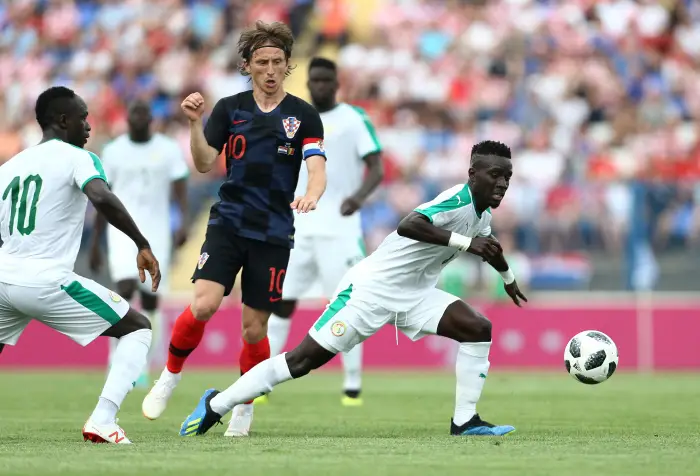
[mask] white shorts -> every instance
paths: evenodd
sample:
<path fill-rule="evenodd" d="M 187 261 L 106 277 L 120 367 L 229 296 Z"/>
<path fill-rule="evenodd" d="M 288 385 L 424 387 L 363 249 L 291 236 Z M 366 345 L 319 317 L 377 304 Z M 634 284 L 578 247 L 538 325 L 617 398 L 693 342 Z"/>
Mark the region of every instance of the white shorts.
<path fill-rule="evenodd" d="M 15 345 L 21 334 L 32 319 L 37 320 L 70 338 L 82 346 L 86 346 L 126 315 L 130 307 L 127 301 L 117 294 L 105 288 L 96 282 L 73 273 L 71 273 L 62 284 L 49 287 L 29 287 L 0 283 L 0 344 Z"/>
<path fill-rule="evenodd" d="M 437 334 L 438 325 L 448 306 L 460 298 L 434 287 L 427 291 L 424 298 L 416 305 L 405 312 L 396 312 L 390 311 L 380 305 L 353 296 L 352 286 L 348 286 L 338 292 L 325 311 L 311 328 L 309 334 L 313 339 L 328 351 L 336 353 L 349 351 L 355 346 L 374 334 L 386 324 L 393 324 L 411 340 L 416 341 L 427 335 Z"/>
<path fill-rule="evenodd" d="M 135 244 L 125 235 L 120 232 L 115 230 L 116 232 L 109 235 L 108 240 L 108 261 L 111 281 L 115 283 L 126 280 L 135 280 L 139 283 L 139 287 L 142 291 L 150 293 L 151 289 L 151 280 L 150 276 L 146 271 L 146 279 L 144 283 L 140 283 L 136 263 L 137 249 Z M 163 243 L 167 240 L 156 240 L 150 242 L 153 252 L 159 263 L 161 272 L 161 280 L 158 293 L 162 291 L 167 291 L 171 249 L 170 243 Z"/>
<path fill-rule="evenodd" d="M 335 237 L 316 237 L 308 236 L 298 237 L 294 247 L 291 252 L 283 287 L 283 299 L 294 300 L 309 297 L 315 297 L 330 298 L 334 293 L 340 281 L 349 269 L 365 257 L 364 244 L 361 236 L 348 235 Z M 310 296 L 309 291 L 318 280 L 321 284 L 323 296 Z"/>

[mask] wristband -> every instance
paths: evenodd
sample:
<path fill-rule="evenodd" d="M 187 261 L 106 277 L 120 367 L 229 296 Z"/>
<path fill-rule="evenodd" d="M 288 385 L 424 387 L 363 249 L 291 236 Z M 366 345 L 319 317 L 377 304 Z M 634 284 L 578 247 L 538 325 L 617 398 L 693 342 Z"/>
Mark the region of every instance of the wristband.
<path fill-rule="evenodd" d="M 505 284 L 508 285 L 514 282 L 515 278 L 514 274 L 511 269 L 506 270 L 508 271 L 498 273 L 501 275 L 501 276 Z"/>
<path fill-rule="evenodd" d="M 458 249 L 461 251 L 467 251 L 473 239 L 460 234 L 452 232 L 449 239 L 448 246 Z"/>

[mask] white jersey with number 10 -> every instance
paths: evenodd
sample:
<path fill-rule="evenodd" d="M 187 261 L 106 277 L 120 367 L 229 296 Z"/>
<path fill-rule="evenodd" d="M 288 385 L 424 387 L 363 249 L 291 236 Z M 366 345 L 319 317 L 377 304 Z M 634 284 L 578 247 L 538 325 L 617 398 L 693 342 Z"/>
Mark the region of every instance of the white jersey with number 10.
<path fill-rule="evenodd" d="M 0 190 L 2 201 L 0 205 L 0 235 L 3 241 L 0 251 L 0 282 L 29 287 L 41 287 L 59 282 L 72 273 L 81 241 L 88 198 L 81 191 L 89 181 L 96 178 L 107 181 L 99 159 L 94 153 L 58 140 L 50 140 L 22 151 L 0 167 Z"/>

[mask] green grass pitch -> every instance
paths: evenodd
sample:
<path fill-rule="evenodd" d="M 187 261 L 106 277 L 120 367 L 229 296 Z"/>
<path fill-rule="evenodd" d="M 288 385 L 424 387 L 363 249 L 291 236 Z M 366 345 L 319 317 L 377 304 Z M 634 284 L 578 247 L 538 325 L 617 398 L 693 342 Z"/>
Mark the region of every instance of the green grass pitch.
<path fill-rule="evenodd" d="M 226 387 L 236 372 L 205 373 L 191 369 L 185 376 L 165 414 L 157 421 L 148 421 L 139 413 L 144 390 L 133 390 L 120 412 L 120 422 L 134 446 L 94 445 L 83 441 L 80 431 L 95 403 L 103 382 L 104 373 L 0 373 L 0 475 L 219 475 L 330 475 L 334 476 L 385 475 L 419 476 L 428 475 L 607 475 L 700 475 L 700 379 L 697 374 L 657 374 L 650 376 L 620 373 L 599 386 L 584 386 L 562 372 L 545 374 L 491 372 L 478 410 L 486 420 L 517 426 L 517 432 L 503 438 L 457 438 L 447 435 L 454 400 L 454 379 L 450 373 L 368 373 L 365 377 L 365 405 L 360 408 L 340 407 L 340 375 L 321 372 L 299 381 L 286 383 L 274 392 L 269 405 L 257 407 L 252 436 L 245 440 L 223 438 L 224 425 L 215 427 L 205 437 L 178 437 L 179 425 L 208 386 Z"/>

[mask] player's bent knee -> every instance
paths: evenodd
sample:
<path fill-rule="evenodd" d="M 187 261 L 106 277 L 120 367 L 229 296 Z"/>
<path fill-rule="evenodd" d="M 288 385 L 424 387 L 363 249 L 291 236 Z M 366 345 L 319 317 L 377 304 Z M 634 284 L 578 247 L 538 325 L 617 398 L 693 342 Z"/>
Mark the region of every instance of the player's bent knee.
<path fill-rule="evenodd" d="M 216 296 L 206 295 L 196 295 L 193 304 L 192 302 L 191 309 L 194 318 L 200 321 L 208 321 L 218 309 L 222 300 L 217 298 Z"/>
<path fill-rule="evenodd" d="M 212 281 L 202 280 L 195 281 L 195 295 L 193 303 L 191 305 L 191 310 L 196 320 L 208 321 L 219 308 L 223 299 L 225 288 L 220 284 Z"/>
<path fill-rule="evenodd" d="M 477 314 L 477 318 L 473 327 L 474 331 L 475 342 L 490 342 L 492 339 L 492 325 L 491 321 L 481 314 Z"/>
<path fill-rule="evenodd" d="M 262 322 L 258 321 L 250 321 L 252 322 L 245 323 L 242 328 L 242 337 L 245 342 L 252 344 L 254 344 L 264 339 L 266 335 L 267 331 L 266 326 Z"/>
<path fill-rule="evenodd" d="M 490 320 L 461 301 L 457 301 L 448 307 L 438 326 L 438 335 L 452 339 L 459 342 L 490 342 L 492 339 L 492 325 Z"/>
<path fill-rule="evenodd" d="M 454 319 L 453 339 L 461 342 L 491 342 L 492 324 L 486 317 L 478 313 L 471 314 L 461 314 Z"/>

